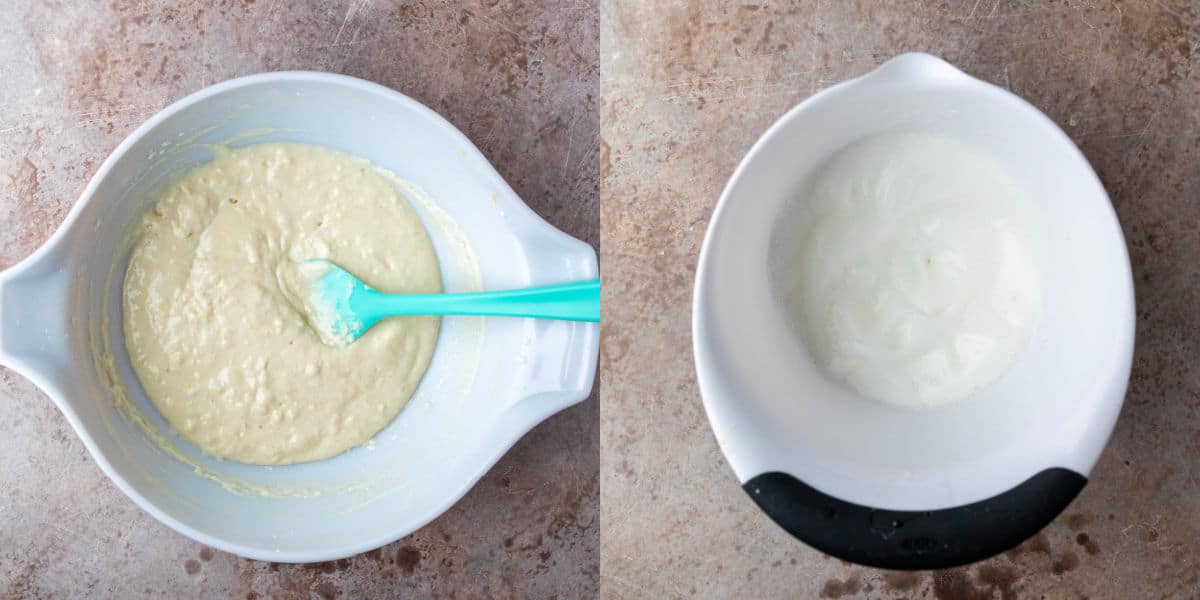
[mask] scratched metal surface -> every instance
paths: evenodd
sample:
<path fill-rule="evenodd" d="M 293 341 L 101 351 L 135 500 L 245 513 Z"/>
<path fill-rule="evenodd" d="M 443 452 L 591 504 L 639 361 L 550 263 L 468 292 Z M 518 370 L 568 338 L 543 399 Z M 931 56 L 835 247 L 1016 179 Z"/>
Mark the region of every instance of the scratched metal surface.
<path fill-rule="evenodd" d="M 603 597 L 975 598 L 1196 598 L 1200 591 L 1200 370 L 1193 366 L 1200 350 L 1200 98 L 1200 4 L 1193 0 L 1072 0 L 1055 2 L 998 0 L 781 2 L 640 2 L 609 0 L 601 3 L 602 253 L 606 267 L 602 353 L 601 473 Z M 1096 167 L 1117 208 L 1132 256 L 1138 296 L 1138 338 L 1132 384 L 1115 434 L 1081 497 L 1057 521 L 1026 544 L 1002 556 L 971 567 L 938 573 L 891 573 L 852 566 L 824 556 L 791 539 L 756 510 L 723 462 L 702 410 L 692 366 L 689 305 L 697 253 L 718 193 L 749 146 L 783 112 L 818 89 L 861 73 L 905 50 L 926 50 L 1029 99 L 1065 129 Z"/>
<path fill-rule="evenodd" d="M 268 70 L 313 69 L 340 72 L 380 82 L 411 95 L 443 114 L 473 139 L 535 211 L 573 235 L 598 245 L 598 15 L 594 6 L 574 0 L 541 3 L 412 1 L 292 2 L 276 0 L 93 3 L 67 1 L 17 0 L 4 3 L 0 24 L 0 269 L 26 256 L 52 233 L 101 161 L 127 133 L 167 103 L 205 85 L 239 75 Z M 247 598 L 595 596 L 598 589 L 598 411 L 596 397 L 552 418 L 525 437 L 459 504 L 423 530 L 375 552 L 332 563 L 296 566 L 249 561 L 209 549 L 178 535 L 140 511 L 104 477 L 53 405 L 26 380 L 0 367 L 0 597 L 226 597 Z"/>

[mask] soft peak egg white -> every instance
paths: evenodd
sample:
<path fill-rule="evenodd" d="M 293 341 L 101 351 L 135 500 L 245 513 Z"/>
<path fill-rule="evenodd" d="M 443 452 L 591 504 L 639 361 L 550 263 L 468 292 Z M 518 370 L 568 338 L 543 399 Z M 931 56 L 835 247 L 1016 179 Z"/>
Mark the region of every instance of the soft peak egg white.
<path fill-rule="evenodd" d="M 1035 216 L 1023 191 L 995 160 L 969 145 L 945 137 L 920 134 L 886 134 L 857 142 L 836 154 L 817 173 L 803 201 L 808 228 L 790 265 L 799 271 L 786 299 L 804 334 L 806 345 L 824 369 L 867 397 L 903 407 L 934 407 L 960 400 L 993 382 L 1011 366 L 1034 330 L 1040 302 Z"/>

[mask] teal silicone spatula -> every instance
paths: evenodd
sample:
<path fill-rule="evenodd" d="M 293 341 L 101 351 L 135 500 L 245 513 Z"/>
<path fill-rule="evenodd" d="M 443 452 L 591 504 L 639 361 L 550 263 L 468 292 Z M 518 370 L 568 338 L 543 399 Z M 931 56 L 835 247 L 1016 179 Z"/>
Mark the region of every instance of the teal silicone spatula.
<path fill-rule="evenodd" d="M 600 320 L 600 281 L 596 280 L 532 288 L 489 292 L 440 294 L 387 294 L 374 290 L 350 273 L 333 263 L 322 259 L 312 259 L 296 264 L 296 269 L 279 275 L 283 289 L 326 344 L 341 346 L 349 345 L 380 320 L 392 316 L 437 315 L 468 315 L 524 317 L 595 322 Z"/>

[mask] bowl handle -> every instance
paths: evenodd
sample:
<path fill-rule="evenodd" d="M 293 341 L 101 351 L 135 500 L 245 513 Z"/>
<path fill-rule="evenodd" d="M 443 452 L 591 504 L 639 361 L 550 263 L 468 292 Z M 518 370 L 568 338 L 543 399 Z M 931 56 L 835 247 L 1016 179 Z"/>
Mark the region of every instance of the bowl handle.
<path fill-rule="evenodd" d="M 545 322 L 538 325 L 539 333 L 552 336 L 546 342 L 565 349 L 561 354 L 544 357 L 538 370 L 542 375 L 528 382 L 529 389 L 524 398 L 532 403 L 547 406 L 556 406 L 558 410 L 587 398 L 594 385 L 599 355 L 599 324 L 592 322 Z M 519 235 L 534 272 L 543 275 L 530 281 L 531 287 L 594 280 L 600 280 L 599 265 L 596 251 L 591 245 L 553 227 L 529 211 L 531 218 L 519 226 L 523 228 Z"/>
<path fill-rule="evenodd" d="M 1042 471 L 1007 491 L 981 501 L 957 507 L 927 511 L 901 511 L 877 509 L 847 502 L 822 493 L 789 474 L 778 472 L 763 473 L 747 481 L 743 487 L 755 502 L 778 524 L 795 537 L 821 551 L 839 558 L 872 567 L 907 570 L 948 568 L 981 560 L 1013 548 L 1049 524 L 1076 496 L 1086 483 L 1085 476 L 1064 468 L 1051 468 Z"/>
<path fill-rule="evenodd" d="M 963 80 L 970 79 L 968 75 L 944 60 L 929 54 L 918 52 L 911 52 L 898 55 L 879 66 L 867 75 L 870 79 L 878 81 L 894 80 L 906 82 L 939 79 L 951 80 L 956 79 Z"/>
<path fill-rule="evenodd" d="M 30 379 L 45 391 L 49 391 L 69 373 L 69 339 L 71 319 L 68 313 L 69 271 L 55 246 L 41 249 L 24 261 L 0 274 L 0 363 L 10 367 Z"/>

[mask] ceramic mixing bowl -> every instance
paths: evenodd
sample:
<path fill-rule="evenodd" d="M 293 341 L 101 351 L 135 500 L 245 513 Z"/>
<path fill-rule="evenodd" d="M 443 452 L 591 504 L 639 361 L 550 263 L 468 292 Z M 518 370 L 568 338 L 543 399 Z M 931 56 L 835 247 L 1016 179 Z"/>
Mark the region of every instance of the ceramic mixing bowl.
<path fill-rule="evenodd" d="M 257 75 L 220 83 L 176 102 L 138 128 L 105 161 L 57 232 L 28 259 L 0 274 L 0 361 L 32 380 L 57 404 L 104 472 L 136 503 L 171 528 L 210 546 L 251 558 L 297 562 L 330 560 L 372 549 L 407 535 L 449 509 L 522 435 L 548 416 L 584 399 L 591 389 L 598 356 L 598 324 L 473 317 L 445 317 L 431 365 L 407 407 L 372 442 L 329 460 L 271 469 L 210 458 L 172 431 L 146 398 L 129 364 L 122 333 L 121 294 L 130 233 L 161 190 L 185 171 L 210 159 L 211 144 L 234 146 L 281 141 L 312 143 L 366 159 L 425 190 L 408 196 L 430 232 L 441 264 L 446 292 L 510 288 L 596 279 L 599 270 L 594 249 L 546 224 L 521 201 L 474 146 L 448 122 L 419 103 L 392 90 L 353 78 L 322 73 L 290 72 Z"/>
<path fill-rule="evenodd" d="M 1130 373 L 1134 336 L 1134 299 L 1130 264 L 1122 232 L 1104 188 L 1083 156 L 1066 135 L 1036 108 L 1007 91 L 968 76 L 936 57 L 906 53 L 860 78 L 824 90 L 787 113 L 758 140 L 732 176 L 717 205 L 702 249 L 695 286 L 693 324 L 695 360 L 704 405 L 721 448 L 740 481 L 757 504 L 790 533 L 820 550 L 857 563 L 890 568 L 940 568 L 978 560 L 1015 546 L 1051 521 L 1082 489 L 1115 424 Z M 973 396 L 938 410 L 906 410 L 865 399 L 821 374 L 794 330 L 770 278 L 772 260 L 806 227 L 786 205 L 798 200 L 812 172 L 840 148 L 867 136 L 891 132 L 924 132 L 944 135 L 972 144 L 999 160 L 1031 196 L 1045 225 L 1041 318 L 1029 344 L 1006 375 Z"/>

